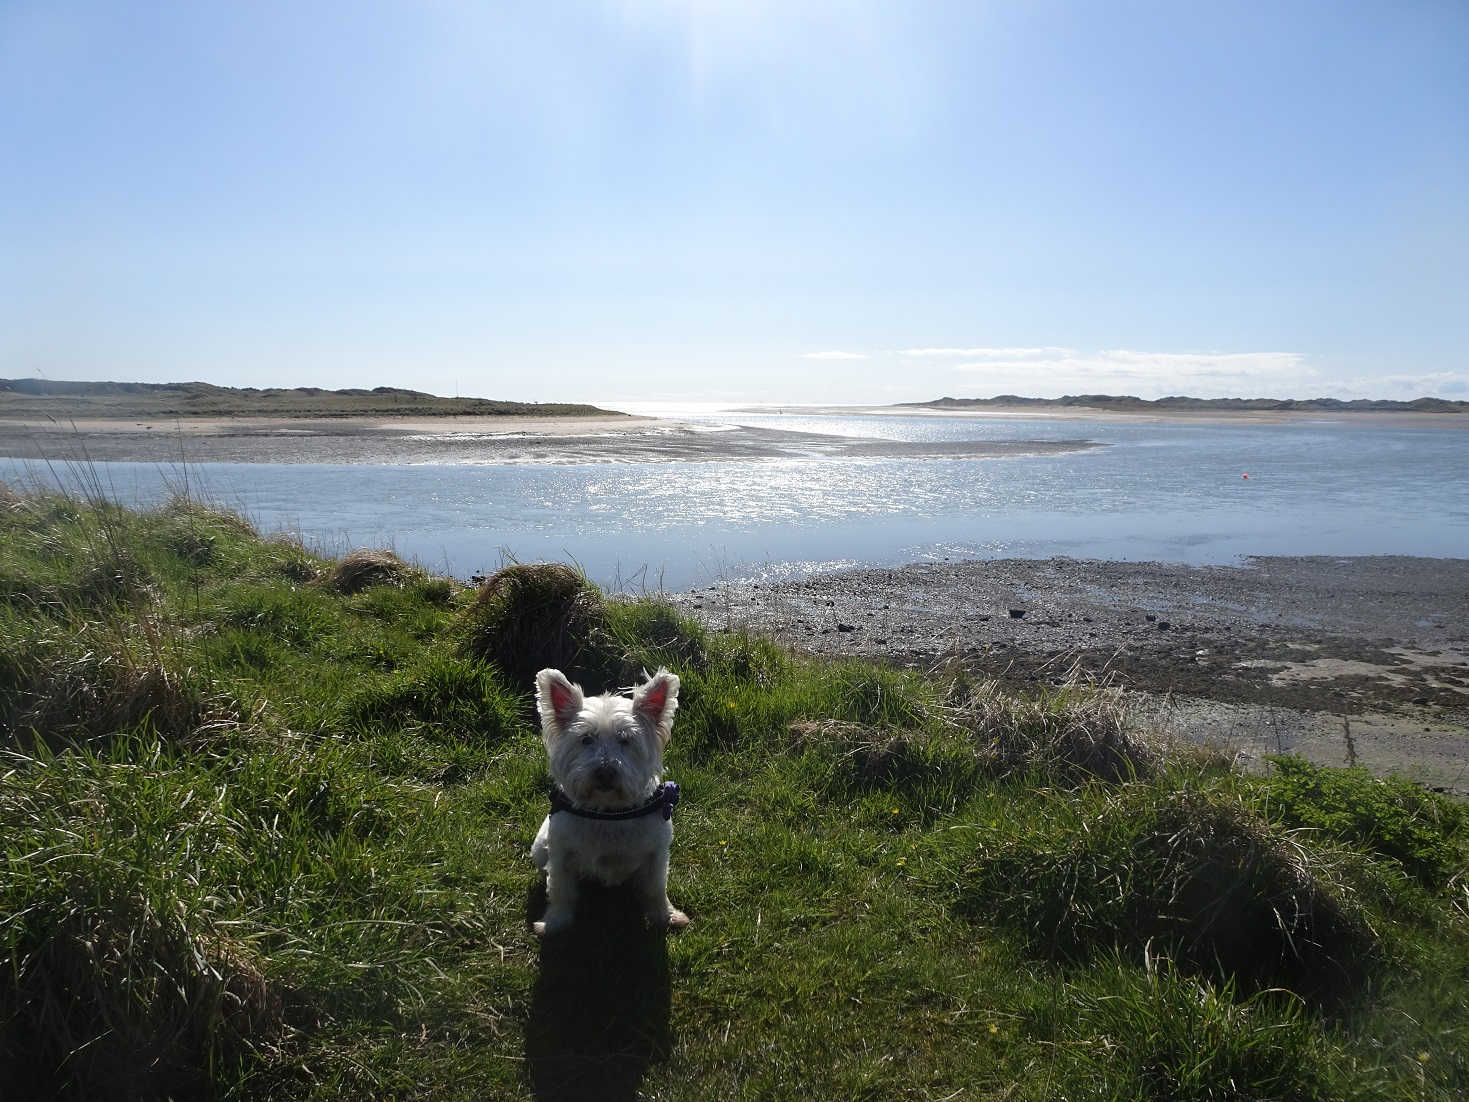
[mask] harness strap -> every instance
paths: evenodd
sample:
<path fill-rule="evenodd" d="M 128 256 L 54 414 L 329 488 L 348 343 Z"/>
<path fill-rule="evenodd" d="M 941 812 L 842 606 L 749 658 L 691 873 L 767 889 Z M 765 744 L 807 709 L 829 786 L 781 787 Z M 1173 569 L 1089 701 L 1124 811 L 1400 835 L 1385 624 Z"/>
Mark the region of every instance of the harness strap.
<path fill-rule="evenodd" d="M 643 817 L 661 810 L 664 820 L 671 820 L 674 808 L 679 800 L 679 785 L 675 782 L 670 781 L 660 784 L 651 798 L 646 802 L 633 808 L 614 811 L 600 811 L 576 806 L 558 785 L 550 790 L 551 815 L 563 811 L 582 818 L 607 821 L 626 820 Z"/>

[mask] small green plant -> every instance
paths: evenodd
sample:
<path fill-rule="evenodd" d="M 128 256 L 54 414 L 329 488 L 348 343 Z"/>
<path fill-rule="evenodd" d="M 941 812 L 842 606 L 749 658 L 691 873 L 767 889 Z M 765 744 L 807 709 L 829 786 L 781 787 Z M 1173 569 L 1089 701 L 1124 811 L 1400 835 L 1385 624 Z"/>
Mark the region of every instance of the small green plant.
<path fill-rule="evenodd" d="M 446 609 L 451 603 L 455 595 L 455 586 L 448 578 L 433 578 L 429 577 L 419 582 L 415 588 L 418 598 L 428 605 Z"/>
<path fill-rule="evenodd" d="M 930 694 L 913 677 L 898 671 L 861 663 L 839 663 L 829 668 L 812 670 L 820 686 L 818 699 L 813 702 L 820 713 L 831 717 L 884 728 L 919 727 L 926 725 L 932 717 Z"/>
<path fill-rule="evenodd" d="M 220 620 L 222 624 L 243 630 L 262 633 L 275 642 L 291 647 L 306 647 L 335 629 L 334 609 L 318 595 L 307 591 L 253 585 L 242 587 L 229 598 Z"/>
<path fill-rule="evenodd" d="M 1334 769 L 1317 766 L 1297 756 L 1272 756 L 1272 774 L 1258 782 L 1262 808 L 1278 821 L 1319 831 L 1338 842 L 1395 861 L 1429 887 L 1442 888 L 1455 873 L 1462 875 L 1469 864 L 1469 811 L 1463 805 L 1399 778 L 1376 778 L 1362 768 Z"/>
<path fill-rule="evenodd" d="M 876 793 L 900 794 L 908 801 L 915 801 L 921 806 L 951 807 L 964 800 L 980 777 L 979 764 L 970 748 L 947 732 L 936 733 L 913 729 L 897 732 L 881 731 L 859 724 L 834 720 L 802 720 L 791 725 L 795 749 L 804 749 L 828 759 L 823 785 L 834 798 L 845 798 Z"/>

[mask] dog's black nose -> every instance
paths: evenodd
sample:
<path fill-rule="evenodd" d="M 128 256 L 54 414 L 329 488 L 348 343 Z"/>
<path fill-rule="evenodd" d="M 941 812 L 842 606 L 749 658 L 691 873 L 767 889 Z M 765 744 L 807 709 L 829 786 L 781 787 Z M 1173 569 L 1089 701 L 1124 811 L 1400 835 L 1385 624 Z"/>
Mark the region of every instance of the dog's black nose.
<path fill-rule="evenodd" d="M 593 770 L 593 779 L 600 788 L 609 788 L 614 786 L 617 779 L 617 770 L 612 764 L 600 764 Z"/>

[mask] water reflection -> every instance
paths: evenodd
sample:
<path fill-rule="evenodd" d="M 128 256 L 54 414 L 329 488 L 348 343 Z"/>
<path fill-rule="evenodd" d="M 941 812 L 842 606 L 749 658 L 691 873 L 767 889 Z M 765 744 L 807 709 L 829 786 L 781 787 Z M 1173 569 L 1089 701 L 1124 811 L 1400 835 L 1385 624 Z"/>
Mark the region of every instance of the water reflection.
<path fill-rule="evenodd" d="M 793 458 L 696 462 L 494 466 L 200 464 L 188 476 L 219 504 L 240 510 L 265 529 L 290 529 L 329 550 L 380 544 L 462 577 L 497 565 L 503 558 L 575 560 L 601 583 L 640 578 L 651 587 L 701 585 L 719 576 L 788 576 L 821 567 L 948 558 L 1063 555 L 1209 563 L 1255 554 L 1405 554 L 1463 556 L 1469 546 L 1469 433 L 1459 430 L 1353 424 L 1233 425 L 968 419 L 800 417 L 788 423 L 805 431 L 909 439 L 1096 439 L 1108 448 L 1050 456 L 994 459 Z M 151 464 L 96 464 L 112 495 L 129 502 L 148 502 L 168 493 L 169 473 Z M 18 460 L 0 460 L 0 479 L 16 482 L 50 475 Z"/>

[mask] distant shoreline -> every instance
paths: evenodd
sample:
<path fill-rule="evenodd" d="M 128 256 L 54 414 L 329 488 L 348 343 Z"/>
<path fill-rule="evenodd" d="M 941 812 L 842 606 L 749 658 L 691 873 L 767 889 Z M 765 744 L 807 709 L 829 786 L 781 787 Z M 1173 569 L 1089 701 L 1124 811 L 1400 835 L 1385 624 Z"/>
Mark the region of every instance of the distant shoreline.
<path fill-rule="evenodd" d="M 583 403 L 538 403 L 472 398 L 448 398 L 396 387 L 331 390 L 311 387 L 289 388 L 233 388 L 198 382 L 160 384 L 58 381 L 38 379 L 0 379 L 0 419 L 25 423 L 115 421 L 149 422 L 162 420 L 170 423 L 236 419 L 312 419 L 489 417 L 578 418 L 624 418 L 628 415 Z"/>
<path fill-rule="evenodd" d="M 379 420 L 398 423 L 406 419 L 499 418 L 647 420 L 585 403 L 541 403 L 441 396 L 397 387 L 358 389 L 224 387 L 202 382 L 160 383 L 90 382 L 23 378 L 0 380 L 0 420 L 31 425 L 133 422 L 152 427 L 164 421 L 176 431 L 195 432 L 195 424 L 214 421 Z M 1071 395 L 1058 398 L 1033 398 L 1009 394 L 985 398 L 942 397 L 934 400 L 885 404 L 759 404 L 730 407 L 730 412 L 979 416 L 1081 419 L 1123 417 L 1243 420 L 1280 422 L 1322 417 L 1409 414 L 1469 422 L 1469 402 L 1427 397 L 1411 401 L 1377 400 L 1168 397 L 1150 400 L 1127 395 Z"/>
<path fill-rule="evenodd" d="M 1469 415 L 1421 410 L 1404 411 L 1384 409 L 1335 411 L 1311 408 L 1287 409 L 1255 409 L 1212 407 L 1191 409 L 1160 406 L 1141 408 L 1109 408 L 1071 404 L 1006 405 L 992 400 L 977 400 L 975 405 L 943 406 L 932 403 L 909 403 L 857 405 L 828 404 L 732 407 L 732 412 L 816 416 L 893 416 L 947 418 L 990 418 L 998 420 L 1107 421 L 1285 425 L 1318 422 L 1328 422 L 1366 427 L 1388 425 L 1424 428 L 1469 428 Z"/>
<path fill-rule="evenodd" d="M 1195 412 L 1336 414 L 1341 413 L 1423 413 L 1457 415 L 1469 413 L 1469 402 L 1427 397 L 1409 401 L 1356 399 L 1346 400 L 1327 397 L 1313 399 L 1233 398 L 1202 398 L 1175 396 L 1149 400 L 1127 395 L 1097 395 L 1068 396 L 1052 399 L 1004 395 L 987 398 L 959 398 L 945 397 L 925 402 L 897 403 L 901 406 L 960 411 L 988 408 L 1011 409 L 1079 409 L 1137 413 L 1188 413 Z"/>

